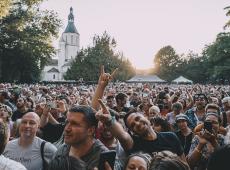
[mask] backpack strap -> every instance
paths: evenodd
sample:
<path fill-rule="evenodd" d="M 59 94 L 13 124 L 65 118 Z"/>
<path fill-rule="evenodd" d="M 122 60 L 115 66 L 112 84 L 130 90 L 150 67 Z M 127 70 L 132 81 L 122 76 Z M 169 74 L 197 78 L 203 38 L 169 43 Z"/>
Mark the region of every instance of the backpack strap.
<path fill-rule="evenodd" d="M 223 113 L 222 111 L 223 119 L 223 127 L 226 127 L 227 125 L 227 115 L 225 111 Z"/>
<path fill-rule="evenodd" d="M 44 148 L 46 141 L 43 141 L 41 144 L 41 150 L 40 148 L 42 161 L 43 166 L 43 170 L 44 170 L 45 166 L 44 152 Z"/>

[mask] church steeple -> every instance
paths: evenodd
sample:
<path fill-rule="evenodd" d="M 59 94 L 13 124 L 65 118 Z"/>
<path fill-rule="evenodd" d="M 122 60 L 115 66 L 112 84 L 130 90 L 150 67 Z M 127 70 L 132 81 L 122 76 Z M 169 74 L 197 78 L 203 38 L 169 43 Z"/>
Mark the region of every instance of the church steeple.
<path fill-rule="evenodd" d="M 68 16 L 68 22 L 74 22 L 73 8 L 71 6 L 70 10 L 70 14 Z"/>
<path fill-rule="evenodd" d="M 70 12 L 68 16 L 68 24 L 64 32 L 65 33 L 74 33 L 79 34 L 74 24 L 74 20 L 73 9 L 71 6 L 70 11 Z"/>

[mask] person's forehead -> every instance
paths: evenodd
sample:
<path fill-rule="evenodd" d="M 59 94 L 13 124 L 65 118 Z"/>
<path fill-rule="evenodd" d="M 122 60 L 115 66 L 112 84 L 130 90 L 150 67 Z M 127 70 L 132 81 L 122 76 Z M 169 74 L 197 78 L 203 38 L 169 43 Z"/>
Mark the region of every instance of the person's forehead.
<path fill-rule="evenodd" d="M 68 112 L 67 115 L 67 119 L 70 120 L 78 122 L 82 122 L 80 121 L 84 120 L 85 116 L 83 113 L 79 112 Z"/>
<path fill-rule="evenodd" d="M 146 161 L 144 160 L 145 159 L 139 156 L 134 156 L 129 159 L 129 163 L 137 163 L 143 165 L 147 164 L 146 163 Z"/>
<path fill-rule="evenodd" d="M 176 123 L 185 122 L 186 122 L 188 121 L 184 119 L 180 119 L 176 121 Z"/>
<path fill-rule="evenodd" d="M 130 122 L 138 116 L 143 116 L 139 113 L 132 113 L 128 116 L 127 121 L 128 124 Z"/>
<path fill-rule="evenodd" d="M 205 111 L 208 112 L 213 112 L 217 113 L 219 111 L 217 109 L 213 108 L 209 108 Z"/>
<path fill-rule="evenodd" d="M 218 122 L 218 118 L 216 116 L 212 115 L 208 115 L 205 120 L 217 120 Z"/>
<path fill-rule="evenodd" d="M 28 113 L 22 117 L 22 120 L 30 120 L 39 121 L 39 117 L 40 116 L 36 115 L 36 113 Z"/>

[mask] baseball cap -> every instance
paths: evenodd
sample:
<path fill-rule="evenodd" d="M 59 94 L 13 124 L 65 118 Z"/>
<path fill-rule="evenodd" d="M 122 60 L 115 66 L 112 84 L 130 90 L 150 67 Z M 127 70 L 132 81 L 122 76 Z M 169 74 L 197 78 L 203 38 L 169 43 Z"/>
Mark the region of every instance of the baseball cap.
<path fill-rule="evenodd" d="M 188 121 L 189 119 L 187 115 L 180 113 L 182 114 L 178 114 L 175 119 L 176 122 L 180 120 L 184 120 Z"/>

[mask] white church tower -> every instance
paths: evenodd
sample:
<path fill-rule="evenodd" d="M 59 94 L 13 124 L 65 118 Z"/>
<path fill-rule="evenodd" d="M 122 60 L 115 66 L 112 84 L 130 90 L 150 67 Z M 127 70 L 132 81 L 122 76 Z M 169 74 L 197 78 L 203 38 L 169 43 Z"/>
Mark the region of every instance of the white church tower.
<path fill-rule="evenodd" d="M 79 53 L 80 45 L 80 35 L 77 30 L 74 24 L 74 20 L 73 9 L 71 6 L 70 10 L 70 14 L 68 16 L 68 24 L 59 41 L 59 48 L 57 54 L 57 59 L 56 63 L 54 58 L 48 65 L 44 67 L 43 74 L 43 78 L 41 78 L 45 81 L 57 81 L 64 80 L 64 75 L 70 66 L 71 61 L 76 58 L 78 51 Z M 57 63 L 56 65 L 54 64 Z"/>

